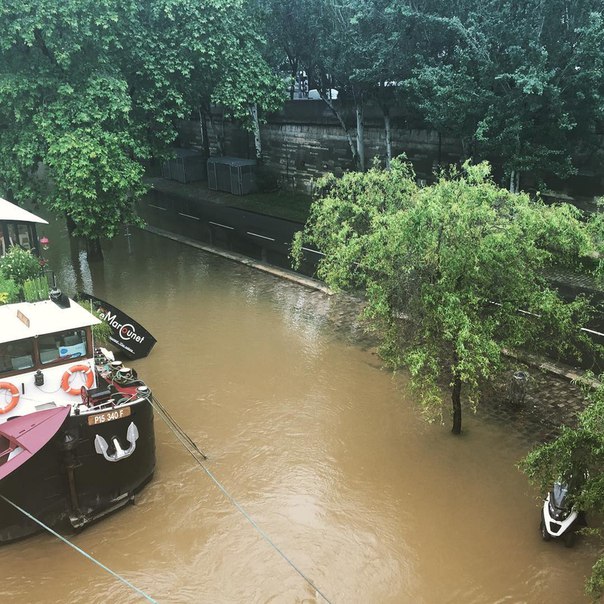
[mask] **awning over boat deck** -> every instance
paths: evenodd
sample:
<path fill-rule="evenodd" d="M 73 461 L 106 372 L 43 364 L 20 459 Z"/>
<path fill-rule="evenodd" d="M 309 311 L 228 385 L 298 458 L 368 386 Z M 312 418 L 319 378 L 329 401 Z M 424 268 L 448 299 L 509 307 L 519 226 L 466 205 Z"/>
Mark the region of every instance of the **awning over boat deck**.
<path fill-rule="evenodd" d="M 58 432 L 71 410 L 71 405 L 49 409 L 31 413 L 0 424 L 0 435 L 6 439 L 5 446 L 11 446 L 14 442 L 18 447 L 15 451 L 14 456 L 5 461 L 0 467 L 0 481 L 6 477 L 32 457 Z M 0 453 L 6 453 L 6 449 L 0 449 Z"/>
<path fill-rule="evenodd" d="M 20 207 L 0 197 L 0 222 L 22 222 L 44 224 L 48 224 L 47 221 Z"/>

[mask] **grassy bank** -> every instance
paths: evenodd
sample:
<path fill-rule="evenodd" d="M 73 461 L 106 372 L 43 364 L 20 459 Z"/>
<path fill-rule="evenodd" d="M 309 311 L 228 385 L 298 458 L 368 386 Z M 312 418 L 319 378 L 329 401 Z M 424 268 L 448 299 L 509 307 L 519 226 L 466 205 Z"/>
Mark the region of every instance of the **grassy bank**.
<path fill-rule="evenodd" d="M 311 197 L 301 193 L 286 191 L 277 191 L 269 193 L 255 193 L 242 196 L 230 195 L 227 202 L 229 206 L 277 217 L 283 219 L 304 223 L 308 216 L 311 203 Z"/>

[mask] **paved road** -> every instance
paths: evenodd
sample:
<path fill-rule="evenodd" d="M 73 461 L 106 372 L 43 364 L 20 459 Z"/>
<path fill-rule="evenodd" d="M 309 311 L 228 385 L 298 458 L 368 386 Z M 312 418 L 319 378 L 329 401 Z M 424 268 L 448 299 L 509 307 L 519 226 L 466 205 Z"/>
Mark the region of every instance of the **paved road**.
<path fill-rule="evenodd" d="M 261 247 L 266 252 L 273 252 L 287 258 L 294 234 L 304 228 L 302 223 L 292 221 L 229 206 L 228 201 L 232 195 L 208 191 L 202 187 L 193 187 L 187 188 L 179 183 L 174 184 L 169 181 L 155 182 L 154 189 L 142 203 L 156 212 L 166 212 L 174 217 L 178 217 L 189 223 L 188 234 L 191 235 L 192 224 L 199 223 L 199 240 L 206 240 L 208 227 L 215 233 L 222 230 L 226 235 L 237 237 Z M 315 250 L 307 249 L 307 254 L 316 260 L 322 255 Z M 156 224 L 160 229 L 162 224 Z"/>

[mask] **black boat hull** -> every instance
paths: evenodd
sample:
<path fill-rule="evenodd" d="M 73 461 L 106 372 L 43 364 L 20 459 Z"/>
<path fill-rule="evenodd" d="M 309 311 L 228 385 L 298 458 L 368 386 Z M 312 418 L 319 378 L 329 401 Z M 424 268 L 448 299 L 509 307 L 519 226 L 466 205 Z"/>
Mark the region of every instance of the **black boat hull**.
<path fill-rule="evenodd" d="M 155 443 L 152 406 L 149 400 L 140 400 L 132 404 L 120 406 L 123 417 L 109 419 L 105 413 L 101 423 L 95 423 L 95 415 L 70 415 L 55 436 L 28 461 L 0 482 L 0 494 L 49 526 L 81 528 L 132 501 L 135 494 L 152 478 L 155 467 Z M 41 530 L 40 525 L 0 498 L 0 544 L 20 539 Z M 135 424 L 138 435 L 132 453 L 115 461 L 107 460 L 116 457 L 115 438 L 123 451 L 133 447 L 128 440 L 128 430 L 131 424 Z M 98 435 L 109 445 L 105 455 L 95 449 L 95 440 Z"/>

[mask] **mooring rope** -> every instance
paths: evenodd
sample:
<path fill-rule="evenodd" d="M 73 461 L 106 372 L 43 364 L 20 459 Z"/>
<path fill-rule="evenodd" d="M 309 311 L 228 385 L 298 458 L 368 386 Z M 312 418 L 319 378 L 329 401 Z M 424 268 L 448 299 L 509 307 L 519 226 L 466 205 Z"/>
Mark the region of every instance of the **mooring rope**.
<path fill-rule="evenodd" d="M 207 456 L 202 453 L 191 439 L 177 423 L 167 412 L 161 403 L 152 395 L 152 403 L 154 407 L 161 410 L 160 414 L 165 421 L 198 464 L 208 476 L 222 492 L 225 496 L 249 522 L 260 535 L 294 570 L 309 586 L 329 604 L 332 603 L 317 587 L 274 542 L 269 536 L 255 521 L 245 510 L 241 505 L 227 490 L 210 470 L 206 466 L 203 462 L 207 460 Z"/>
<path fill-rule="evenodd" d="M 107 572 L 148 601 L 154 604 L 158 602 L 140 589 L 135 586 L 126 579 L 102 563 L 80 548 L 58 533 L 34 516 L 1 494 L 0 498 L 30 519 L 85 557 L 92 562 Z"/>
<path fill-rule="evenodd" d="M 155 409 L 172 430 L 183 445 L 198 462 L 207 460 L 207 456 L 200 450 L 194 442 L 172 417 L 158 399 L 152 395 L 150 398 L 150 402 Z"/>

